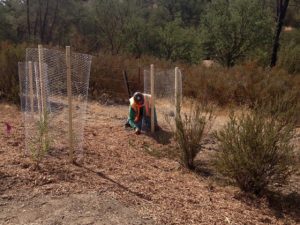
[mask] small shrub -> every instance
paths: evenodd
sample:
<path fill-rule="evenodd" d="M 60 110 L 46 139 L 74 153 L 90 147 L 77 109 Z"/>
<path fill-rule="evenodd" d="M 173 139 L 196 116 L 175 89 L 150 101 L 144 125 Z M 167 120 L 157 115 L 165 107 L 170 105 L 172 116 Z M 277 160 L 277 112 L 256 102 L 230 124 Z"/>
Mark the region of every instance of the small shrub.
<path fill-rule="evenodd" d="M 292 172 L 295 164 L 294 157 L 294 147 L 291 143 L 294 133 L 294 128 L 292 124 L 283 123 L 275 118 L 266 117 L 264 114 L 258 111 L 254 111 L 249 113 L 244 114 L 239 117 L 233 114 L 225 127 L 215 135 L 219 143 L 220 152 L 218 152 L 216 160 L 216 167 L 219 172 L 229 178 L 240 187 L 244 191 L 259 194 L 269 186 L 275 183 L 284 183 Z"/>
<path fill-rule="evenodd" d="M 283 123 L 295 123 L 299 122 L 299 118 L 300 102 L 299 103 L 300 92 L 298 87 L 300 83 L 295 77 L 289 76 L 281 71 L 274 71 L 274 73 L 265 75 L 265 78 L 258 83 L 250 95 L 252 95 L 250 107 L 256 111 L 259 111 L 267 116 L 270 116 L 279 121 Z"/>
<path fill-rule="evenodd" d="M 289 32 L 285 32 L 282 37 L 282 42 L 278 57 L 278 67 L 283 68 L 291 74 L 299 74 L 300 72 L 300 66 L 299 62 L 300 58 L 300 45 L 299 47 L 300 41 L 300 37 L 299 39 L 300 34 L 300 30 L 298 29 L 294 29 L 293 31 Z"/>
<path fill-rule="evenodd" d="M 50 146 L 49 132 L 48 127 L 49 129 L 49 116 L 47 112 L 45 112 L 43 118 L 41 116 L 39 121 L 37 121 L 36 125 L 37 133 L 35 137 L 33 139 L 31 143 L 29 143 L 31 154 L 31 156 L 37 168 L 39 164 L 49 150 Z"/>
<path fill-rule="evenodd" d="M 181 153 L 181 159 L 183 164 L 189 169 L 195 170 L 194 159 L 202 148 L 201 143 L 203 137 L 206 130 L 210 128 L 210 123 L 213 119 L 212 108 L 210 107 L 206 107 L 202 108 L 201 106 L 197 105 L 192 105 L 189 113 L 179 114 L 175 120 L 176 124 L 175 136 Z"/>
<path fill-rule="evenodd" d="M 264 101 L 260 102 L 258 101 L 256 105 L 254 106 L 254 110 L 264 114 L 266 117 L 270 116 L 278 121 L 283 125 L 288 124 L 295 124 L 299 123 L 299 112 L 300 108 L 299 99 L 299 93 L 290 90 L 290 91 L 287 92 L 281 95 L 275 95 L 266 97 Z"/>

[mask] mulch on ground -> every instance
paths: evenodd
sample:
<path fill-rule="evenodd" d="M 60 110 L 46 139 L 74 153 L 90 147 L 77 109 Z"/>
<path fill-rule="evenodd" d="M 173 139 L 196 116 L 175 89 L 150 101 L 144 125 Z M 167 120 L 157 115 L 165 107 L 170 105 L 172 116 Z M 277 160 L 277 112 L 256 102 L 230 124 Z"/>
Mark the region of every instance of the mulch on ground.
<path fill-rule="evenodd" d="M 134 135 L 132 131 L 124 128 L 124 122 L 126 118 L 127 106 L 122 107 L 102 106 L 94 103 L 89 105 L 86 128 L 85 127 L 84 164 L 80 166 L 69 164 L 67 150 L 51 149 L 41 163 L 38 169 L 34 167 L 30 155 L 25 153 L 24 130 L 21 113 L 15 105 L 0 104 L 0 124 L 2 128 L 0 139 L 0 194 L 1 198 L 11 199 L 32 196 L 46 195 L 53 196 L 66 196 L 76 193 L 84 193 L 88 191 L 107 192 L 113 192 L 117 198 L 125 204 L 138 206 L 140 214 L 151 218 L 158 224 L 186 224 L 190 225 L 197 224 L 295 224 L 300 223 L 300 217 L 296 211 L 289 212 L 269 206 L 269 201 L 265 198 L 257 199 L 240 193 L 237 188 L 230 186 L 220 186 L 208 177 L 190 172 L 182 167 L 177 160 L 167 156 L 177 148 L 167 127 L 154 136 L 144 134 L 139 136 Z M 3 122 L 9 122 L 12 126 L 11 134 L 7 134 Z M 297 199 L 300 193 L 295 193 Z"/>

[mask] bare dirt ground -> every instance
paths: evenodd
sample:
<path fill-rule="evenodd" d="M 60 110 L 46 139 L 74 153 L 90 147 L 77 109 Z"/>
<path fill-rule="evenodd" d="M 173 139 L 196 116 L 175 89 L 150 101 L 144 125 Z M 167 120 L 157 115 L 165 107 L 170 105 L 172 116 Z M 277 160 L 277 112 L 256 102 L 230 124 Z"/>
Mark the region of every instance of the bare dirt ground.
<path fill-rule="evenodd" d="M 0 124 L 2 128 L 0 135 L 0 224 L 39 224 L 52 225 L 56 224 L 143 225 L 166 224 L 170 225 L 221 224 L 300 224 L 299 174 L 294 176 L 291 185 L 285 188 L 279 193 L 272 193 L 270 198 L 265 197 L 260 199 L 240 193 L 237 188 L 227 185 L 222 185 L 216 180 L 207 160 L 215 151 L 216 145 L 212 139 L 208 137 L 204 140 L 205 150 L 202 155 L 198 157 L 199 168 L 198 173 L 192 173 L 180 166 L 176 159 L 175 146 L 170 132 L 163 125 L 163 130 L 152 136 L 144 134 L 139 136 L 133 135 L 132 131 L 124 129 L 123 125 L 127 114 L 127 106 L 110 107 L 91 103 L 88 108 L 87 124 L 85 129 L 84 164 L 79 166 L 69 164 L 67 150 L 51 149 L 41 164 L 39 169 L 33 168 L 31 158 L 24 153 L 24 130 L 21 113 L 17 107 L 5 104 L 0 104 Z M 12 133 L 8 136 L 4 130 L 4 121 L 12 124 Z M 220 115 L 217 119 L 215 127 L 220 127 L 226 120 L 226 116 Z M 300 141 L 298 136 L 296 143 Z"/>

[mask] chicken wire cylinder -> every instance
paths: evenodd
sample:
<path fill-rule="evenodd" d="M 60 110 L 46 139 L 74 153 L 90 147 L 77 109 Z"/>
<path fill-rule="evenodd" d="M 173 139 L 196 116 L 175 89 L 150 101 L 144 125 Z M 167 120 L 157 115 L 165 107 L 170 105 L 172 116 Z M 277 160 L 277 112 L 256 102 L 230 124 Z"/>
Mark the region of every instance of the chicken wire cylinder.
<path fill-rule="evenodd" d="M 72 129 L 71 133 L 74 153 L 75 152 L 77 157 L 81 157 L 83 153 L 83 135 L 87 102 L 91 60 L 91 56 L 85 54 L 71 53 L 70 58 L 70 75 L 71 79 L 70 87 L 71 91 L 68 97 L 67 66 L 66 53 L 61 51 L 42 48 L 28 48 L 26 51 L 26 63 L 19 63 L 19 70 L 21 98 L 22 111 L 24 112 L 26 143 L 26 148 L 27 152 L 32 152 L 32 149 L 40 147 L 38 141 L 41 134 L 41 125 L 45 126 L 43 133 L 48 142 L 50 151 L 68 150 L 70 146 L 69 133 L 69 122 L 72 121 Z M 71 107 L 68 101 L 71 100 Z"/>
<path fill-rule="evenodd" d="M 168 70 L 162 70 L 154 69 L 154 86 L 155 104 L 158 120 L 161 121 L 167 118 L 175 118 L 176 112 L 176 103 L 180 107 L 182 99 L 182 77 L 181 72 L 178 68 L 176 73 L 174 69 Z M 144 70 L 144 93 L 151 94 L 151 75 L 149 70 Z M 176 100 L 177 97 L 177 102 Z"/>

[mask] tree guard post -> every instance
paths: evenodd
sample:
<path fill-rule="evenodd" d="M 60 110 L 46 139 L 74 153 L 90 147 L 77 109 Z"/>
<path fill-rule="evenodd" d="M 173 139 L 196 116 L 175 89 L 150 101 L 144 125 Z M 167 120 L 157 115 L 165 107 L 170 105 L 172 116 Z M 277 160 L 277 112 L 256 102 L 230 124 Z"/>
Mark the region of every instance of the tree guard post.
<path fill-rule="evenodd" d="M 73 162 L 74 158 L 73 136 L 72 117 L 72 88 L 71 81 L 72 83 L 71 76 L 71 53 L 70 46 L 66 46 L 66 58 L 67 76 L 67 84 L 68 102 L 68 109 L 69 124 L 68 128 L 69 138 L 69 158 L 70 162 Z"/>
<path fill-rule="evenodd" d="M 29 93 L 31 110 L 32 116 L 34 112 L 34 102 L 33 95 L 34 97 L 33 90 L 33 77 L 32 62 L 30 61 L 29 60 L 28 65 L 29 85 Z"/>
<path fill-rule="evenodd" d="M 40 128 L 40 132 L 39 130 L 42 139 L 41 143 L 43 148 L 38 151 L 39 157 L 42 152 L 46 152 L 48 148 L 48 127 L 47 108 L 46 100 L 45 83 L 45 70 L 44 65 L 45 67 L 44 58 L 43 49 L 42 45 L 38 45 L 39 70 L 40 74 L 39 73 L 40 81 L 40 90 L 41 108 L 42 112 L 40 115 L 40 121 L 42 125 L 42 128 Z"/>
<path fill-rule="evenodd" d="M 33 63 L 34 68 L 35 80 L 35 86 L 37 103 L 39 117 L 41 114 L 40 98 L 40 88 L 39 81 L 38 68 L 37 70 L 38 66 L 38 63 L 36 62 Z"/>
<path fill-rule="evenodd" d="M 155 82 L 154 84 L 155 79 L 154 66 L 155 65 L 151 64 L 150 68 L 150 72 L 151 88 L 151 132 L 154 133 L 155 131 Z"/>
<path fill-rule="evenodd" d="M 180 114 L 180 102 L 179 87 L 179 83 L 178 83 L 180 79 L 179 67 L 175 67 L 175 75 L 174 73 L 175 77 L 175 120 L 177 119 L 179 114 Z"/>
<path fill-rule="evenodd" d="M 42 115 L 41 113 L 42 122 L 45 122 L 45 114 L 46 100 L 45 91 L 44 74 L 44 61 L 43 63 L 44 58 L 43 53 L 43 49 L 42 45 L 38 45 L 39 64 L 39 68 L 40 86 L 40 97 L 41 107 Z"/>
<path fill-rule="evenodd" d="M 129 100 L 131 97 L 131 93 L 128 80 L 127 71 L 125 70 L 123 70 L 123 75 L 125 86 L 128 94 Z"/>

